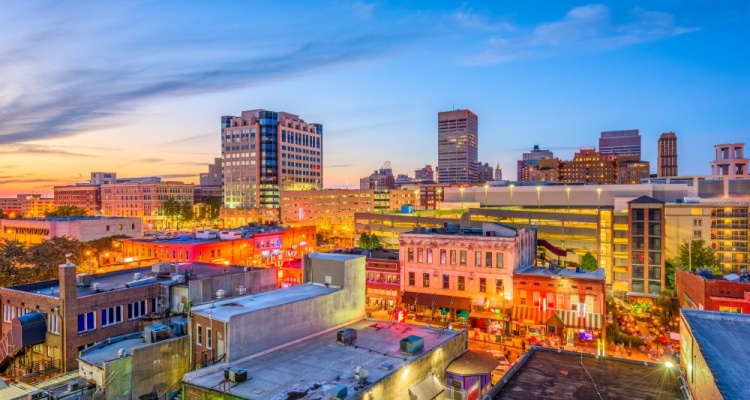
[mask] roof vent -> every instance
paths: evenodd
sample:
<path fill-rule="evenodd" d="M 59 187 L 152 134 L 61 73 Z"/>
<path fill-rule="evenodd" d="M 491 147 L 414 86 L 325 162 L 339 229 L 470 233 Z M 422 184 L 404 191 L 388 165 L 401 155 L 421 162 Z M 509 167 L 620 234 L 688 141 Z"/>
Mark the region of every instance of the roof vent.
<path fill-rule="evenodd" d="M 224 370 L 224 378 L 232 382 L 237 383 L 245 382 L 247 379 L 247 370 L 236 367 L 229 367 Z"/>
<path fill-rule="evenodd" d="M 91 284 L 91 292 L 97 292 L 101 291 L 100 284 L 97 282 L 95 282 Z"/>
<path fill-rule="evenodd" d="M 216 297 L 217 299 L 221 299 L 225 297 L 226 295 L 226 291 L 223 289 L 218 289 L 216 292 Z"/>
<path fill-rule="evenodd" d="M 424 345 L 424 338 L 414 335 L 410 335 L 400 341 L 400 352 L 404 354 L 414 355 L 419 353 L 423 351 Z"/>
<path fill-rule="evenodd" d="M 242 295 L 246 294 L 246 287 L 243 285 L 238 285 L 236 289 L 237 295 Z"/>
<path fill-rule="evenodd" d="M 76 277 L 76 286 L 81 287 L 86 287 L 91 286 L 92 281 L 93 279 L 93 275 L 89 274 L 77 274 Z"/>
<path fill-rule="evenodd" d="M 351 328 L 348 328 L 337 331 L 337 343 L 341 345 L 349 346 L 354 344 L 357 339 L 357 331 Z"/>

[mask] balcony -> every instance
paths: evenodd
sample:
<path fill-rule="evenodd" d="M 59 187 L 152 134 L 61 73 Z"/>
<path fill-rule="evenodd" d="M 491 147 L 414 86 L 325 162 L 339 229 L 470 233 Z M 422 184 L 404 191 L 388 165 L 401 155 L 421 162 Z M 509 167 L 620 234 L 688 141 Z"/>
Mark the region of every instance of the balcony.
<path fill-rule="evenodd" d="M 726 223 L 718 221 L 714 221 L 713 223 L 712 221 L 711 227 L 717 229 L 748 229 L 748 223 Z"/>
<path fill-rule="evenodd" d="M 711 214 L 712 217 L 721 218 L 748 218 L 748 211 L 745 209 L 741 210 L 732 210 L 728 212 L 724 210 L 713 210 Z"/>
<path fill-rule="evenodd" d="M 716 234 L 712 234 L 711 236 L 711 240 L 728 240 L 747 241 L 748 239 L 748 235 L 730 235 Z"/>

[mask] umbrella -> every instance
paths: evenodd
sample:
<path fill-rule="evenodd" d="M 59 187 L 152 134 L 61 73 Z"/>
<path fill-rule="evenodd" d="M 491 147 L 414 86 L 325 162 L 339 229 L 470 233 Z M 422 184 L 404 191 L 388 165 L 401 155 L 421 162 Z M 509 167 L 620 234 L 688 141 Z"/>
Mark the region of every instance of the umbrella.
<path fill-rule="evenodd" d="M 660 336 L 657 340 L 660 342 L 665 344 L 668 343 L 668 339 L 664 336 Z"/>

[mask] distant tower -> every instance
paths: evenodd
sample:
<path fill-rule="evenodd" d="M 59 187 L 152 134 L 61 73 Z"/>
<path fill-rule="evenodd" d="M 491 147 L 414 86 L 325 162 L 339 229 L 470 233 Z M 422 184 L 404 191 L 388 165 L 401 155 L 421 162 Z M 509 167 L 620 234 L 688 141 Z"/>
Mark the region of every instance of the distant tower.
<path fill-rule="evenodd" d="M 477 183 L 479 179 L 478 172 L 478 116 L 468 109 L 438 112 L 438 183 Z"/>
<path fill-rule="evenodd" d="M 499 181 L 503 180 L 502 175 L 502 170 L 499 163 L 498 163 L 496 168 L 495 171 L 495 181 Z"/>
<path fill-rule="evenodd" d="M 744 143 L 731 143 L 727 144 L 719 144 L 714 146 L 715 150 L 715 159 L 710 162 L 712 173 L 715 176 L 731 176 L 731 177 L 747 175 L 749 173 L 748 168 L 749 160 L 744 157 Z"/>
<path fill-rule="evenodd" d="M 609 131 L 601 132 L 599 143 L 599 153 L 602 155 L 634 155 L 641 156 L 641 137 L 638 129 L 630 129 L 632 130 Z"/>
<path fill-rule="evenodd" d="M 661 133 L 658 140 L 657 163 L 657 177 L 673 177 L 678 176 L 677 147 L 677 138 L 674 132 Z"/>

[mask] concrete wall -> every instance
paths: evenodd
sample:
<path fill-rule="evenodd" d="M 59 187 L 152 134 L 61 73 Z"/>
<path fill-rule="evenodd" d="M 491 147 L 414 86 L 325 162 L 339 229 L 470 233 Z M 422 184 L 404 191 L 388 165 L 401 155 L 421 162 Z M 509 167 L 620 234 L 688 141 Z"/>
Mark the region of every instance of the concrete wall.
<path fill-rule="evenodd" d="M 445 382 L 445 371 L 449 364 L 468 350 L 468 332 L 464 330 L 460 334 L 441 345 L 425 353 L 418 359 L 411 363 L 396 370 L 381 380 L 373 383 L 373 387 L 361 395 L 353 398 L 366 400 L 383 399 L 410 399 L 408 390 L 433 373 L 435 374 L 440 382 Z"/>
<path fill-rule="evenodd" d="M 226 297 L 236 296 L 237 287 L 241 285 L 245 285 L 247 294 L 253 294 L 276 289 L 278 286 L 277 282 L 278 270 L 277 268 L 249 270 L 239 274 L 229 274 L 216 276 L 193 280 L 189 281 L 189 300 L 193 306 L 211 301 L 216 299 L 216 292 L 220 289 L 224 290 Z"/>
<path fill-rule="evenodd" d="M 161 397 L 169 390 L 174 390 L 175 385 L 180 381 L 189 368 L 189 350 L 190 340 L 188 336 L 184 336 L 166 340 L 150 345 L 132 349 L 132 372 L 131 383 L 132 389 L 131 398 L 136 398 L 144 394 L 151 392 L 155 389 Z"/>
<path fill-rule="evenodd" d="M 309 266 L 315 280 L 329 273 L 336 276 L 336 263 L 338 271 L 343 271 L 343 289 L 326 295 L 269 308 L 246 314 L 241 314 L 231 317 L 227 329 L 227 361 L 232 361 L 282 345 L 293 341 L 363 317 L 365 313 L 365 257 L 361 256 L 343 261 L 335 261 L 310 257 Z M 334 286 L 341 277 L 334 278 Z"/>
<path fill-rule="evenodd" d="M 109 362 L 104 365 L 105 387 L 104 393 L 106 400 L 129 400 L 132 398 L 131 393 L 131 375 L 133 371 L 131 357 L 121 358 Z"/>
<path fill-rule="evenodd" d="M 704 399 L 721 399 L 723 398 L 719 391 L 712 373 L 702 355 L 699 345 L 695 340 L 684 318 L 681 318 L 680 323 L 681 345 L 681 368 L 684 372 L 687 383 L 693 398 L 697 400 Z"/>

